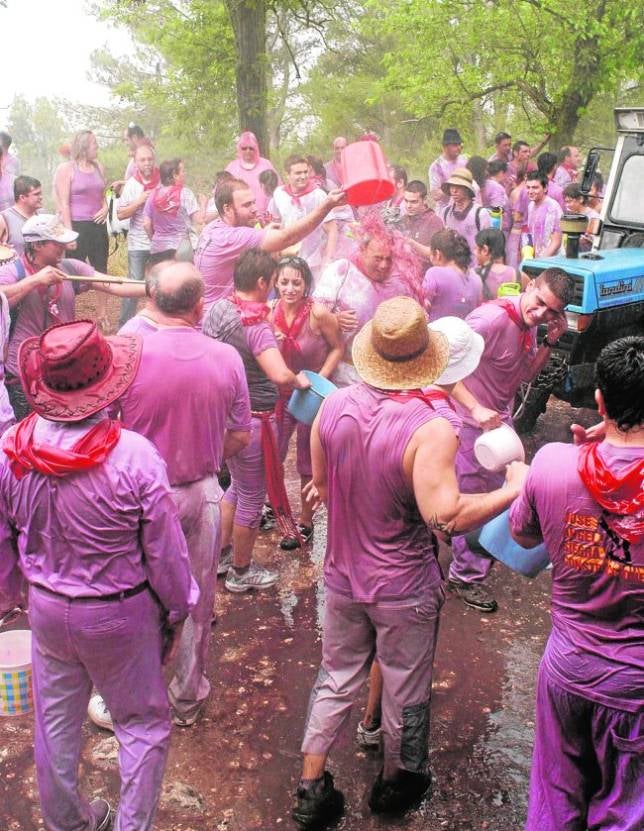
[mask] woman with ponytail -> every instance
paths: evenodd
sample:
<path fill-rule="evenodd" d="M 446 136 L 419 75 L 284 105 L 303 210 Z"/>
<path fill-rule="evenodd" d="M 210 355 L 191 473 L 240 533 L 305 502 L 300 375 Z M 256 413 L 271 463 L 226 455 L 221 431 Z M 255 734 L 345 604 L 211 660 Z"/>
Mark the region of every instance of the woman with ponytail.
<path fill-rule="evenodd" d="M 483 286 L 483 295 L 485 300 L 491 300 L 497 298 L 500 285 L 508 283 L 521 283 L 516 269 L 511 266 L 505 264 L 505 254 L 506 246 L 504 233 L 497 229 L 485 229 L 477 233 L 475 240 L 475 256 L 477 263 L 476 271 L 481 278 Z"/>
<path fill-rule="evenodd" d="M 426 304 L 429 308 L 429 322 L 447 316 L 455 316 L 463 319 L 483 301 L 483 290 L 481 278 L 470 266 L 471 253 L 467 240 L 462 235 L 451 229 L 445 229 L 433 235 L 430 245 L 432 267 L 427 270 L 423 283 Z"/>

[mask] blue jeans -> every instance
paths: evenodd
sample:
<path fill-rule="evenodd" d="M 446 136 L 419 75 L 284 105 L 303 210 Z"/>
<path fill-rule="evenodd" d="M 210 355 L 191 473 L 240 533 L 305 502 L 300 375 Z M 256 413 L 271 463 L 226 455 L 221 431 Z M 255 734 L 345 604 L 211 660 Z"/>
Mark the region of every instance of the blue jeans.
<path fill-rule="evenodd" d="M 143 250 L 130 250 L 128 253 L 128 278 L 143 281 L 145 277 L 145 265 L 149 257 L 149 251 Z M 122 298 L 121 308 L 121 312 L 119 320 L 119 328 L 123 326 L 136 312 L 139 298 L 134 297 L 130 298 Z"/>

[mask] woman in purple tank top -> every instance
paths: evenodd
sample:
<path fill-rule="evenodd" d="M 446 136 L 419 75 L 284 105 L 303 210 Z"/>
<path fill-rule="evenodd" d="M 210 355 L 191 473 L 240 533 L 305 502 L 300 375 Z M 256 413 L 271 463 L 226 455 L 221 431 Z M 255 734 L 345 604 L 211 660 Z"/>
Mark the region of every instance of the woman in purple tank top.
<path fill-rule="evenodd" d="M 514 267 L 505 264 L 506 241 L 504 233 L 497 229 L 485 229 L 479 231 L 475 239 L 475 257 L 477 264 L 476 270 L 481 278 L 483 285 L 484 300 L 497 299 L 499 288 L 504 284 L 521 284 L 520 275 Z M 519 293 L 520 289 L 517 289 L 515 293 Z"/>
<path fill-rule="evenodd" d="M 299 257 L 286 257 L 278 263 L 276 286 L 279 297 L 272 305 L 271 316 L 276 338 L 286 364 L 295 374 L 305 369 L 318 373 L 327 378 L 334 372 L 342 356 L 343 348 L 337 317 L 320 304 L 313 302 L 310 296 L 313 279 L 311 270 L 305 260 Z M 310 482 L 312 474 L 310 448 L 310 426 L 297 422 L 286 408 L 290 392 L 286 394 L 281 394 L 276 409 L 278 432 L 278 444 L 282 463 L 286 457 L 291 436 L 297 428 L 297 449 L 296 466 L 301 479 L 302 490 Z M 312 508 L 302 497 L 299 529 L 302 537 L 306 542 L 313 534 L 312 519 Z M 282 549 L 291 550 L 300 546 L 297 538 L 285 537 L 280 544 Z"/>
<path fill-rule="evenodd" d="M 61 169 L 57 181 L 61 217 L 64 224 L 79 234 L 74 255 L 75 259 L 89 262 L 97 273 L 107 273 L 109 243 L 106 222 L 108 210 L 105 195 L 106 180 L 103 165 L 97 160 L 98 144 L 95 136 L 91 130 L 83 130 L 74 136 L 71 150 L 72 160 Z M 98 323 L 104 329 L 109 326 L 106 316 L 106 300 L 102 297 L 97 306 Z"/>

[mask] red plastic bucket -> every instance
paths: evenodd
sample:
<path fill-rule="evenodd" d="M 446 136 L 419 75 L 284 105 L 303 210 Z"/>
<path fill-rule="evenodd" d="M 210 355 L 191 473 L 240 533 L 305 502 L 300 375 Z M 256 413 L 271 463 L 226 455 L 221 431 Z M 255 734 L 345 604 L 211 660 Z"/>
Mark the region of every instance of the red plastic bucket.
<path fill-rule="evenodd" d="M 389 174 L 387 164 L 380 146 L 376 141 L 359 141 L 346 146 L 341 155 L 341 164 L 343 180 L 343 188 L 346 192 L 348 203 L 355 207 L 370 205 L 389 199 L 393 195 L 395 188 Z"/>

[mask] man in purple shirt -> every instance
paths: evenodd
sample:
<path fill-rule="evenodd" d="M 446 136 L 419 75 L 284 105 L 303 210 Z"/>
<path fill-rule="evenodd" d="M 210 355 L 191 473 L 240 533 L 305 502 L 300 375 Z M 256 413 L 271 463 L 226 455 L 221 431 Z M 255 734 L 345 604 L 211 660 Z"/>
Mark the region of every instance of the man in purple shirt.
<path fill-rule="evenodd" d="M 449 199 L 449 204 L 441 211 L 441 216 L 446 228 L 454 230 L 466 239 L 471 253 L 471 263 L 474 264 L 475 239 L 478 232 L 483 229 L 489 228 L 491 223 L 489 212 L 484 208 L 474 203 L 475 193 L 472 172 L 467 168 L 455 168 L 451 175 L 442 186 L 442 190 Z"/>
<path fill-rule="evenodd" d="M 29 582 L 29 616 L 32 633 L 32 663 L 35 712 L 35 760 L 44 823 L 47 828 L 104 831 L 112 827 L 110 805 L 101 798 L 90 803 L 78 792 L 78 767 L 83 719 L 94 683 L 111 710 L 120 750 L 121 793 L 115 828 L 151 829 L 158 802 L 169 744 L 170 718 L 161 662 L 174 651 L 173 642 L 199 593 L 190 573 L 185 543 L 162 460 L 151 443 L 107 417 L 105 410 L 124 393 L 136 374 L 142 346 L 137 337 L 103 338 L 94 323 L 82 321 L 52 327 L 41 336 L 25 339 L 18 354 L 21 381 L 34 412 L 4 435 L 0 455 L 0 605 L 10 606 L 20 601 L 21 577 Z"/>
<path fill-rule="evenodd" d="M 94 276 L 95 272 L 93 266 L 78 260 L 64 258 L 67 245 L 78 238 L 78 233 L 66 228 L 54 214 L 37 214 L 28 219 L 22 227 L 25 250 L 22 256 L 0 268 L 0 289 L 8 298 L 13 320 L 6 365 L 8 390 L 17 420 L 22 419 L 30 409 L 19 383 L 17 361 L 19 347 L 26 338 L 39 335 L 51 324 L 70 322 L 75 318 L 75 295 L 93 287 L 100 291 L 124 297 L 140 297 L 144 295 L 144 286 L 74 282 L 67 278 L 74 276 Z"/>
<path fill-rule="evenodd" d="M 410 242 L 423 261 L 423 269 L 428 268 L 431 262 L 427 255 L 432 236 L 444 227 L 444 223 L 434 210 L 430 209 L 427 205 L 427 189 L 424 183 L 419 180 L 413 180 L 406 185 L 403 199 L 405 208 L 405 212 L 397 226 L 400 231 Z"/>
<path fill-rule="evenodd" d="M 513 157 L 512 150 L 512 136 L 506 132 L 502 131 L 496 135 L 494 140 L 495 146 L 495 152 L 489 157 L 488 161 L 501 161 L 507 164 L 511 162 Z"/>
<path fill-rule="evenodd" d="M 552 629 L 538 673 L 535 740 L 526 831 L 560 831 L 564 829 L 604 829 L 612 831 L 637 831 L 644 828 L 644 695 L 644 385 L 644 336 L 629 336 L 611 343 L 602 350 L 596 363 L 597 403 L 606 430 L 603 439 L 579 445 L 548 443 L 535 456 L 521 494 L 510 510 L 512 537 L 525 548 L 545 541 L 552 565 Z"/>
<path fill-rule="evenodd" d="M 304 759 L 292 818 L 304 829 L 317 827 L 342 812 L 344 800 L 325 768 L 327 756 L 347 721 L 352 704 L 367 675 L 375 653 L 383 678 L 382 728 L 384 737 L 384 764 L 368 799 L 371 810 L 380 814 L 402 811 L 426 794 L 432 784 L 427 757 L 431 680 L 439 614 L 444 598 L 435 533 L 469 529 L 502 511 L 519 492 L 524 465 L 510 466 L 506 488 L 470 496 L 460 495 L 454 467 L 459 419 L 449 407 L 437 407 L 420 391 L 437 379 L 448 363 L 449 343 L 441 333 L 429 331 L 422 306 L 410 298 L 400 297 L 380 303 L 372 320 L 363 327 L 354 340 L 353 361 L 362 382 L 333 393 L 324 402 L 312 428 L 313 490 L 328 505 L 328 534 L 324 568 L 325 598 L 321 667 L 311 695 L 302 748 Z"/>
<path fill-rule="evenodd" d="M 485 303 L 470 313 L 466 319 L 469 325 L 485 339 L 485 348 L 478 366 L 470 376 L 456 385 L 451 394 L 464 421 L 456 463 L 460 490 L 466 494 L 500 487 L 504 474 L 486 470 L 479 465 L 474 454 L 474 443 L 481 433 L 505 423 L 512 426 L 512 407 L 515 395 L 521 383 L 535 377 L 548 360 L 551 347 L 566 330 L 567 323 L 563 310 L 571 298 L 574 285 L 572 279 L 560 269 L 550 268 L 529 283 L 525 292 L 518 296 L 500 299 Z M 448 588 L 470 606 L 482 612 L 495 612 L 497 602 L 483 583 L 489 572 L 492 561 L 472 551 L 463 535 L 452 538 L 453 559 L 449 571 Z M 541 324 L 548 324 L 547 334 L 538 351 L 536 345 L 536 329 Z"/>
<path fill-rule="evenodd" d="M 236 262 L 243 253 L 252 248 L 258 248 L 270 253 L 276 253 L 301 241 L 320 225 L 333 208 L 345 203 L 344 193 L 337 190 L 333 191 L 307 215 L 285 228 L 268 227 L 263 229 L 255 227 L 258 221 L 255 197 L 247 184 L 239 179 L 232 179 L 221 184 L 216 190 L 215 201 L 219 217 L 205 227 L 200 236 L 193 262 L 205 280 L 205 312 L 207 313 L 212 304 L 230 294 L 233 289 L 233 275 Z"/>
<path fill-rule="evenodd" d="M 562 236 L 560 228 L 560 219 L 563 213 L 562 209 L 554 199 L 547 195 L 548 181 L 544 175 L 537 171 L 528 174 L 526 180 L 526 193 L 529 201 L 527 219 L 528 230 L 532 236 L 535 257 L 548 257 L 556 255 L 561 248 Z"/>
<path fill-rule="evenodd" d="M 443 208 L 449 203 L 449 194 L 443 190 L 443 186 L 457 168 L 465 168 L 467 161 L 467 156 L 462 155 L 463 141 L 457 129 L 449 128 L 444 131 L 442 142 L 443 149 L 442 153 L 430 166 L 428 172 L 429 189 L 430 195 L 438 208 Z"/>
<path fill-rule="evenodd" d="M 558 161 L 559 163 L 554 176 L 554 181 L 563 188 L 568 184 L 576 181 L 578 170 L 582 162 L 582 158 L 578 148 L 573 146 L 565 146 L 559 152 Z"/>
<path fill-rule="evenodd" d="M 166 262 L 153 268 L 147 278 L 150 301 L 149 314 L 153 315 L 156 328 L 144 336 L 141 361 L 133 382 L 119 402 L 123 426 L 143 435 L 153 443 L 166 463 L 170 485 L 188 547 L 191 569 L 200 588 L 200 600 L 191 613 L 182 634 L 174 676 L 169 686 L 173 722 L 181 727 L 197 722 L 211 689 L 205 670 L 211 626 L 220 544 L 220 506 L 222 495 L 217 476 L 224 460 L 240 451 L 249 444 L 251 423 L 249 394 L 241 358 L 233 347 L 213 340 L 196 329 L 203 314 L 203 281 L 193 264 Z"/>
<path fill-rule="evenodd" d="M 539 155 L 537 159 L 537 168 L 538 172 L 547 177 L 547 195 L 555 200 L 565 212 L 565 205 L 563 197 L 563 188 L 554 179 L 557 166 L 557 154 L 550 152 L 546 152 Z"/>

